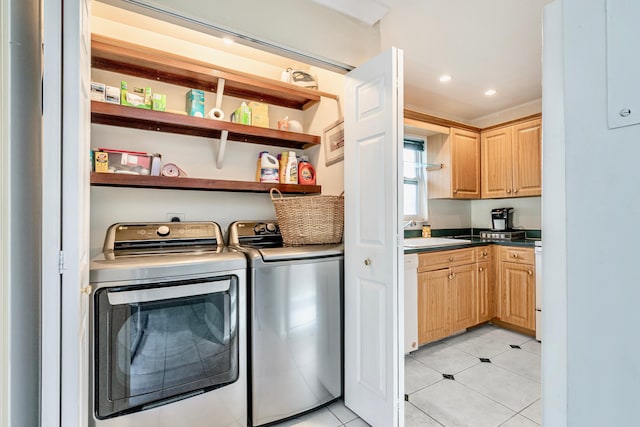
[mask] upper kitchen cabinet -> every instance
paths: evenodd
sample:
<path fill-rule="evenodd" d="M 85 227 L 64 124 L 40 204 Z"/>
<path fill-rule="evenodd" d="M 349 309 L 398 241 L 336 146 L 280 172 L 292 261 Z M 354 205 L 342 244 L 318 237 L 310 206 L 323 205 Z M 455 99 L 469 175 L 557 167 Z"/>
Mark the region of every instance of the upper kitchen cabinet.
<path fill-rule="evenodd" d="M 541 195 L 541 118 L 534 119 L 484 131 L 482 133 L 482 198 L 528 197 Z"/>
<path fill-rule="evenodd" d="M 429 164 L 427 168 L 428 197 L 435 199 L 441 198 L 460 199 L 479 199 L 481 194 L 480 187 L 481 145 L 479 132 L 451 127 L 449 135 L 436 135 L 428 137 L 427 148 L 427 157 Z"/>

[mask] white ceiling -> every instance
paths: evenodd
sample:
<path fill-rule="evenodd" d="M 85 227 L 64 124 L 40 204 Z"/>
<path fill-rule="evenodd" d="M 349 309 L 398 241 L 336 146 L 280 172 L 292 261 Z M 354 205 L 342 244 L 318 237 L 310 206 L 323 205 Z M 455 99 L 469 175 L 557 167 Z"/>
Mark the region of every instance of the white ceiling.
<path fill-rule="evenodd" d="M 538 101 L 541 97 L 542 21 L 542 7 L 552 0 L 378 0 L 391 8 L 380 22 L 381 48 L 395 46 L 404 49 L 405 67 L 405 107 L 470 123 L 494 113 Z M 446 85 L 439 82 L 439 76 L 446 73 L 453 77 Z M 487 98 L 483 93 L 491 87 L 497 91 L 496 95 Z"/>

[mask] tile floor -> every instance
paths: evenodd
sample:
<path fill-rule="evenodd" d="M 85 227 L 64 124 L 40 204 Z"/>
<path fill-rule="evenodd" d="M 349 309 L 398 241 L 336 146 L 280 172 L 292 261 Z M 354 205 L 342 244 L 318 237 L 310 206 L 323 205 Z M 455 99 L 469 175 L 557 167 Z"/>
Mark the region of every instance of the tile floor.
<path fill-rule="evenodd" d="M 541 424 L 540 391 L 540 363 L 541 345 L 533 338 L 490 325 L 484 325 L 459 335 L 425 346 L 405 357 L 405 393 L 409 396 L 405 406 L 405 427 L 442 426 L 448 427 L 521 426 L 527 427 L 536 426 Z M 336 402 L 331 405 L 302 417 L 278 424 L 277 427 L 352 427 L 369 426 L 340 402 Z M 444 374 L 453 378 L 448 380 Z"/>

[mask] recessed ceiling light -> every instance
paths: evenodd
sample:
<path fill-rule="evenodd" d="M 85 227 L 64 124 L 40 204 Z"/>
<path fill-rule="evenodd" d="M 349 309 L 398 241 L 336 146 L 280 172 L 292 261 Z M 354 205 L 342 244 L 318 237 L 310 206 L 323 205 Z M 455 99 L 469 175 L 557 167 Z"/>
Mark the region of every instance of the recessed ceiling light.
<path fill-rule="evenodd" d="M 451 75 L 445 74 L 444 74 L 439 77 L 439 81 L 443 83 L 449 82 L 452 78 Z"/>
<path fill-rule="evenodd" d="M 232 39 L 228 37 L 223 37 L 223 39 L 222 39 L 225 44 L 230 45 L 234 44 L 234 43 L 233 39 Z"/>
<path fill-rule="evenodd" d="M 497 93 L 495 89 L 490 89 L 486 91 L 483 93 L 487 96 L 492 96 L 496 94 Z"/>

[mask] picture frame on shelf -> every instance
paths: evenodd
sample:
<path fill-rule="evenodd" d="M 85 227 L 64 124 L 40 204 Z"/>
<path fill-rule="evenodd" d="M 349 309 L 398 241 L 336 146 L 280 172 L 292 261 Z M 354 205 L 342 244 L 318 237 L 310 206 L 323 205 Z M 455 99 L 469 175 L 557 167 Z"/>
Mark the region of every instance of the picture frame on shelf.
<path fill-rule="evenodd" d="M 325 165 L 328 166 L 343 160 L 344 158 L 344 120 L 341 118 L 324 129 L 323 134 L 323 142 L 325 149 Z"/>

